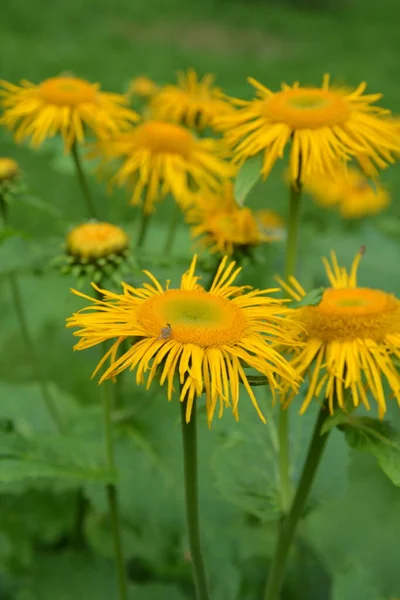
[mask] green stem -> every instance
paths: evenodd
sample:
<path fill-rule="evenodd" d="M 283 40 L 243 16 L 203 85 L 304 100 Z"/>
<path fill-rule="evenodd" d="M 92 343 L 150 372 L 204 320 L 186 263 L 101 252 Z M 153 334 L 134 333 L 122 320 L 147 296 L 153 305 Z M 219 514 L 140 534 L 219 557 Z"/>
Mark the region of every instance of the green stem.
<path fill-rule="evenodd" d="M 176 235 L 176 231 L 179 221 L 181 210 L 179 204 L 175 201 L 170 222 L 169 229 L 164 248 L 164 255 L 167 256 L 171 253 L 172 249 L 175 239 Z"/>
<path fill-rule="evenodd" d="M 279 466 L 280 480 L 281 510 L 283 514 L 286 514 L 290 505 L 292 493 L 290 475 L 289 429 L 289 411 L 281 406 L 279 408 L 278 426 L 279 446 Z M 285 271 L 285 278 L 295 274 L 298 244 L 298 230 L 300 210 L 300 204 L 302 189 L 300 181 L 298 180 L 292 184 L 290 190 L 290 200 L 286 250 Z"/>
<path fill-rule="evenodd" d="M 50 394 L 45 381 L 38 357 L 37 357 L 33 341 L 28 326 L 23 304 L 22 297 L 19 287 L 17 278 L 15 273 L 9 273 L 8 276 L 12 296 L 12 300 L 17 316 L 24 343 L 29 354 L 31 364 L 33 368 L 43 400 L 51 417 L 60 433 L 65 432 L 65 425 L 61 416 Z"/>
<path fill-rule="evenodd" d="M 321 434 L 321 429 L 326 417 L 326 408 L 322 406 L 318 416 L 297 490 L 289 513 L 283 520 L 281 526 L 274 557 L 272 563 L 264 596 L 264 600 L 279 600 L 282 587 L 288 558 L 291 547 L 298 523 L 302 514 L 311 488 L 330 433 Z"/>
<path fill-rule="evenodd" d="M 185 494 L 186 514 L 188 537 L 196 590 L 196 596 L 197 600 L 210 600 L 210 596 L 208 590 L 207 580 L 201 548 L 199 524 L 198 503 L 197 443 L 196 410 L 196 406 L 193 407 L 189 423 L 186 423 L 186 410 L 187 402 L 186 400 L 181 403 L 181 419 L 183 446 Z"/>
<path fill-rule="evenodd" d="M 89 217 L 94 219 L 98 219 L 97 213 L 90 190 L 84 172 L 79 154 L 78 145 L 76 141 L 72 144 L 71 150 L 72 156 L 75 164 L 78 180 L 81 187 L 88 211 Z"/>
<path fill-rule="evenodd" d="M 22 295 L 20 291 L 16 274 L 11 271 L 8 276 L 13 303 L 17 316 L 23 340 L 29 355 L 31 364 L 39 386 L 43 400 L 51 417 L 60 433 L 63 433 L 65 429 L 65 424 L 48 390 L 38 357 L 37 357 L 33 340 L 29 330 L 27 319 L 25 313 Z M 0 193 L 0 210 L 3 222 L 3 227 L 7 227 L 8 221 L 7 204 L 2 195 Z"/>
<path fill-rule="evenodd" d="M 291 184 L 290 195 L 289 214 L 287 236 L 286 250 L 285 273 L 285 278 L 295 274 L 297 254 L 298 250 L 298 230 L 300 211 L 300 204 L 302 192 L 302 186 L 299 180 Z"/>
<path fill-rule="evenodd" d="M 122 547 L 121 530 L 119 517 L 117 489 L 115 484 L 110 483 L 106 485 L 106 491 L 108 507 L 112 530 L 114 549 L 114 555 L 118 586 L 118 600 L 128 600 L 126 572 Z M 115 472 L 115 462 L 113 441 L 112 420 L 112 406 L 109 381 L 102 384 L 103 392 L 103 416 L 105 439 L 105 446 L 108 471 Z"/>
<path fill-rule="evenodd" d="M 146 213 L 142 212 L 141 215 L 141 219 L 139 231 L 137 241 L 137 247 L 139 248 L 143 246 L 147 235 L 149 222 L 152 215 L 152 213 Z"/>

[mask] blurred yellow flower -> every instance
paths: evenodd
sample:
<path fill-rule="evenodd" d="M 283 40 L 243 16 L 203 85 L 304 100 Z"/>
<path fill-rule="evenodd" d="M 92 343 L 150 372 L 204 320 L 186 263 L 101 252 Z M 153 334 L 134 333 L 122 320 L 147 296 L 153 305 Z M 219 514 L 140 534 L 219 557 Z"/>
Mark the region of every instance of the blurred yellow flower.
<path fill-rule="evenodd" d="M 186 207 L 192 203 L 193 194 L 199 190 L 218 190 L 223 180 L 232 176 L 234 172 L 234 167 L 223 159 L 227 156 L 226 148 L 220 141 L 212 139 L 198 139 L 187 129 L 177 124 L 151 120 L 143 122 L 129 132 L 121 134 L 105 142 L 98 142 L 94 152 L 105 161 L 110 159 L 121 158 L 123 162 L 113 179 L 120 186 L 128 184 L 133 191 L 131 201 L 135 205 L 141 204 L 144 199 L 144 212 L 148 214 L 154 211 L 154 205 L 170 193 L 182 207 Z"/>
<path fill-rule="evenodd" d="M 312 195 L 316 203 L 324 207 L 336 207 L 344 218 L 349 219 L 360 218 L 369 215 L 374 215 L 384 210 L 389 204 L 391 199 L 387 191 L 380 185 L 376 183 L 371 184 L 365 176 L 357 169 L 353 168 L 349 168 L 347 172 L 338 171 L 334 174 L 316 174 L 308 178 L 304 183 L 304 189 Z"/>
<path fill-rule="evenodd" d="M 85 140 L 85 126 L 99 138 L 104 138 L 128 127 L 139 118 L 137 114 L 125 106 L 128 102 L 123 95 L 100 92 L 100 84 L 93 84 L 79 78 L 68 76 L 48 78 L 38 85 L 23 80 L 20 87 L 4 81 L 0 81 L 0 103 L 5 111 L 0 122 L 13 132 L 18 143 L 30 137 L 32 147 L 39 147 L 46 139 L 61 134 L 66 150 L 70 150 L 75 141 L 80 143 Z"/>
<path fill-rule="evenodd" d="M 152 101 L 151 106 L 154 118 L 181 123 L 195 129 L 202 130 L 213 125 L 214 118 L 232 113 L 234 109 L 227 101 L 222 98 L 222 94 L 219 88 L 213 86 L 215 77 L 208 73 L 201 80 L 193 69 L 189 69 L 186 73 L 182 72 L 178 73 L 178 85 L 168 85 L 162 88 Z"/>
<path fill-rule="evenodd" d="M 195 400 L 205 393 L 207 416 L 210 425 L 217 405 L 221 417 L 224 407 L 231 407 L 234 415 L 238 419 L 239 383 L 243 384 L 261 419 L 265 420 L 249 383 L 244 367 L 248 366 L 266 376 L 273 394 L 278 390 L 277 375 L 290 387 L 297 387 L 300 379 L 281 354 L 272 348 L 270 340 L 290 343 L 286 315 L 288 310 L 282 306 L 284 301 L 270 297 L 271 290 L 252 290 L 232 285 L 240 270 L 235 268 L 235 262 L 227 263 L 227 256 L 222 260 L 209 292 L 200 286 L 195 272 L 196 262 L 195 256 L 189 269 L 183 276 L 179 289 L 171 289 L 168 282 L 164 289 L 152 274 L 145 271 L 151 282 L 138 289 L 123 283 L 123 294 L 116 294 L 93 286 L 103 299 L 93 299 L 77 291 L 73 292 L 90 301 L 91 305 L 76 313 L 67 320 L 67 327 L 79 327 L 75 333 L 80 339 L 74 349 L 83 350 L 110 340 L 114 341 L 95 369 L 94 376 L 109 358 L 110 363 L 99 382 L 116 376 L 126 369 L 136 370 L 136 384 L 146 383 L 147 390 L 154 379 L 159 379 L 161 385 L 167 384 L 167 398 L 172 399 L 175 375 L 180 382 L 180 401 L 187 399 L 186 421 L 189 421 Z M 125 339 L 131 340 L 130 348 L 117 357 L 120 346 Z"/>
<path fill-rule="evenodd" d="M 196 196 L 193 206 L 189 208 L 184 218 L 191 226 L 191 234 L 194 239 L 200 237 L 201 244 L 209 248 L 212 253 L 219 253 L 232 255 L 235 249 L 245 249 L 266 242 L 273 241 L 273 236 L 263 232 L 250 208 L 239 206 L 235 201 L 232 182 L 227 182 L 219 194 L 207 193 L 201 193 Z"/>
<path fill-rule="evenodd" d="M 143 99 L 148 100 L 154 96 L 159 90 L 159 86 L 149 78 L 145 76 L 140 76 L 131 80 L 128 90 L 127 95 L 129 99 L 137 97 Z"/>
<path fill-rule="evenodd" d="M 66 245 L 67 253 L 76 257 L 83 259 L 88 259 L 105 257 L 111 254 L 123 252 L 129 245 L 129 238 L 123 229 L 118 226 L 105 222 L 92 221 L 75 227 L 67 234 Z"/>
<path fill-rule="evenodd" d="M 0 157 L 0 182 L 1 182 L 13 179 L 19 174 L 19 167 L 18 163 L 14 160 L 10 158 L 6 157 Z"/>
<path fill-rule="evenodd" d="M 362 95 L 367 86 L 363 82 L 354 90 L 330 86 L 329 77 L 324 75 L 322 88 L 300 86 L 298 81 L 291 86 L 284 84 L 279 92 L 274 93 L 252 78 L 248 80 L 257 90 L 257 97 L 251 101 L 231 100 L 239 109 L 234 113 L 216 119 L 216 126 L 223 132 L 228 143 L 234 150 L 234 161 L 241 164 L 251 157 L 263 152 L 262 176 L 266 178 L 277 159 L 283 158 L 286 145 L 290 144 L 289 170 L 292 181 L 305 180 L 313 172 L 333 174 L 341 166 L 345 167 L 347 161 L 360 155 L 368 160 L 370 169 L 377 175 L 377 168 L 381 168 L 394 161 L 394 154 L 400 151 L 400 135 L 394 124 L 387 117 L 391 111 L 372 105 L 381 98 L 381 94 Z"/>
<path fill-rule="evenodd" d="M 257 224 L 259 230 L 262 236 L 270 237 L 276 240 L 283 240 L 286 236 L 286 227 L 284 221 L 280 215 L 273 210 L 269 209 L 261 209 L 254 212 L 254 214 Z"/>
<path fill-rule="evenodd" d="M 344 410 L 346 391 L 355 408 L 361 403 L 370 409 L 369 394 L 377 403 L 380 419 L 385 415 L 386 407 L 384 380 L 400 405 L 400 377 L 395 360 L 400 358 L 400 300 L 393 295 L 380 290 L 357 286 L 357 272 L 363 249 L 356 255 L 349 273 L 338 264 L 335 253 L 331 252 L 331 264 L 323 258 L 327 275 L 332 287 L 325 289 L 321 302 L 315 306 L 305 306 L 293 310 L 293 316 L 306 330 L 299 337 L 306 345 L 291 359 L 291 365 L 303 378 L 308 374 L 308 389 L 300 411 L 302 415 L 314 397 L 322 396 L 328 400 L 330 411 L 333 412 L 337 405 Z M 278 279 L 282 288 L 298 302 L 305 296 L 306 292 L 295 278 L 291 277 L 288 283 Z M 291 393 L 285 392 L 283 401 L 289 404 L 294 397 Z M 294 353 L 289 343 L 287 352 Z"/>

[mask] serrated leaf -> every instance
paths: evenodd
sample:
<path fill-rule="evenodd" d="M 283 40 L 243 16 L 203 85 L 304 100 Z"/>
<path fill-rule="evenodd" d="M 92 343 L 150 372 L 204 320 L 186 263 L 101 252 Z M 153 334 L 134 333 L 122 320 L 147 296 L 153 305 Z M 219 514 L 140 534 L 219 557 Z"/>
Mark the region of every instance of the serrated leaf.
<path fill-rule="evenodd" d="M 238 173 L 234 185 L 234 195 L 237 202 L 241 207 L 243 205 L 248 194 L 260 178 L 264 159 L 262 151 L 256 155 L 250 158 L 243 164 Z"/>
<path fill-rule="evenodd" d="M 362 417 L 348 416 L 344 422 L 340 425 L 340 429 L 344 431 L 348 444 L 354 448 L 362 451 L 371 453 L 377 460 L 380 467 L 396 486 L 400 486 L 400 433 L 390 423 L 367 417 Z"/>
<path fill-rule="evenodd" d="M 92 481 L 109 482 L 114 481 L 116 475 L 103 468 L 103 453 L 101 445 L 78 438 L 66 436 L 48 436 L 44 435 L 25 437 L 14 433 L 0 434 L 0 482 L 7 482 L 47 477 L 54 478 L 65 478 L 80 481 Z"/>
<path fill-rule="evenodd" d="M 290 304 L 290 308 L 294 309 L 306 306 L 317 306 L 321 301 L 325 290 L 324 286 L 310 290 L 300 301 L 295 301 Z"/>

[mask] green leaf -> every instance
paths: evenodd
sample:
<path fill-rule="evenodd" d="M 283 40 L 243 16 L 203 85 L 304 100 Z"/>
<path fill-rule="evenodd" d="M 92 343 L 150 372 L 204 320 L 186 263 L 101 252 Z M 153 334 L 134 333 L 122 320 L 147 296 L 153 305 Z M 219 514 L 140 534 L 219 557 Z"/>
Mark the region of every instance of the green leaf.
<path fill-rule="evenodd" d="M 334 578 L 332 592 L 332 600 L 353 600 L 357 599 L 368 600 L 379 600 L 380 596 L 377 589 L 370 580 L 370 572 L 361 564 L 357 562 L 350 565 L 346 571 L 338 573 Z"/>
<path fill-rule="evenodd" d="M 260 178 L 261 176 L 261 171 L 263 164 L 263 153 L 261 152 L 246 161 L 240 169 L 236 178 L 234 186 L 234 195 L 239 205 L 243 205 L 248 194 Z"/>
<path fill-rule="evenodd" d="M 348 444 L 354 448 L 362 451 L 371 453 L 377 460 L 380 467 L 383 471 L 396 486 L 400 486 L 400 434 L 390 423 L 381 421 L 368 417 L 362 417 L 348 416 L 344 422 L 339 427 L 345 434 Z"/>
<path fill-rule="evenodd" d="M 304 296 L 301 300 L 292 302 L 290 305 L 290 308 L 294 309 L 306 306 L 317 306 L 321 302 L 325 289 L 324 287 L 318 287 L 320 288 L 313 289 Z"/>
<path fill-rule="evenodd" d="M 0 420 L 11 420 L 15 431 L 24 435 L 28 435 L 41 432 L 50 433 L 54 433 L 58 430 L 45 404 L 41 393 L 39 387 L 35 384 L 18 385 L 0 382 Z M 48 391 L 59 412 L 63 417 L 67 425 L 72 421 L 78 418 L 82 410 L 80 406 L 75 401 L 74 397 L 61 390 L 55 384 L 47 383 Z"/>
<path fill-rule="evenodd" d="M 63 478 L 81 481 L 99 481 L 107 483 L 115 480 L 114 475 L 103 468 L 103 453 L 101 445 L 74 437 L 62 436 L 47 436 L 42 434 L 37 436 L 24 437 L 14 433 L 0 434 L 0 482 L 8 482 L 47 477 L 54 478 Z"/>

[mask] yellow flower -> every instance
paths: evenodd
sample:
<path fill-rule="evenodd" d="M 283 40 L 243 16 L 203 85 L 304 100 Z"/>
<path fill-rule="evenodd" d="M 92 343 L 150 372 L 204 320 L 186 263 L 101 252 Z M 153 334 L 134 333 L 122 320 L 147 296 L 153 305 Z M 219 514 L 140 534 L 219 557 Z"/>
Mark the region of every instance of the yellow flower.
<path fill-rule="evenodd" d="M 240 164 L 260 152 L 264 152 L 262 174 L 265 179 L 277 159 L 283 157 L 286 144 L 291 143 L 289 167 L 291 180 L 305 180 L 312 172 L 334 173 L 341 164 L 344 169 L 347 160 L 361 156 L 366 159 L 375 174 L 388 163 L 394 162 L 393 154 L 400 151 L 400 135 L 394 124 L 386 116 L 391 112 L 373 105 L 382 94 L 362 95 L 367 85 L 363 82 L 354 90 L 329 86 L 329 76 L 324 76 L 322 88 L 302 87 L 296 82 L 293 86 L 283 85 L 281 91 L 274 93 L 250 77 L 249 81 L 257 90 L 257 98 L 250 101 L 233 100 L 234 104 L 240 107 L 234 114 L 221 117 L 216 121 L 217 127 L 224 132 L 228 144 L 235 149 L 235 161 Z"/>
<path fill-rule="evenodd" d="M 343 217 L 347 219 L 358 218 L 379 213 L 389 205 L 390 201 L 390 197 L 387 191 L 381 186 L 377 184 L 371 185 L 366 177 L 357 169 L 353 168 L 349 168 L 347 172 L 338 171 L 334 174 L 315 174 L 307 179 L 304 183 L 305 190 L 309 192 L 317 203 L 322 206 L 327 207 L 336 206 Z"/>
<path fill-rule="evenodd" d="M 182 207 L 187 207 L 192 201 L 193 193 L 198 190 L 218 190 L 223 180 L 233 175 L 234 170 L 232 166 L 223 160 L 226 150 L 221 142 L 213 139 L 198 139 L 188 130 L 177 124 L 151 120 L 143 122 L 128 133 L 124 133 L 106 142 L 98 142 L 96 151 L 104 160 L 122 158 L 124 162 L 113 179 L 120 185 L 128 184 L 133 190 L 131 201 L 134 205 L 141 204 L 144 198 L 144 212 L 148 214 L 154 211 L 154 204 L 170 193 Z"/>
<path fill-rule="evenodd" d="M 255 211 L 254 215 L 256 220 L 259 231 L 264 236 L 273 238 L 275 240 L 280 240 L 286 238 L 286 230 L 284 221 L 280 215 L 274 211 L 269 209 L 263 209 Z"/>
<path fill-rule="evenodd" d="M 235 249 L 243 249 L 260 244 L 261 242 L 272 241 L 272 236 L 262 232 L 253 213 L 249 208 L 239 207 L 235 200 L 232 182 L 227 182 L 219 194 L 200 194 L 196 197 L 194 205 L 187 211 L 185 218 L 188 223 L 194 225 L 191 229 L 193 238 L 201 237 L 201 244 L 209 248 L 212 253 L 232 254 Z"/>
<path fill-rule="evenodd" d="M 77 294 L 90 301 L 92 305 L 85 308 L 68 319 L 67 326 L 80 328 L 74 334 L 81 338 L 74 349 L 83 350 L 109 340 L 115 340 L 95 369 L 93 377 L 109 358 L 111 363 L 102 376 L 100 382 L 116 376 L 126 369 L 136 370 L 136 384 L 146 383 L 147 390 L 155 378 L 167 386 L 167 397 L 171 401 L 176 374 L 180 383 L 180 401 L 187 399 L 186 421 L 189 421 L 195 399 L 205 392 L 208 421 L 210 425 L 218 402 L 220 417 L 225 406 L 230 406 L 238 419 L 239 383 L 242 382 L 261 419 L 266 422 L 245 374 L 245 366 L 254 368 L 266 377 L 273 393 L 279 388 L 276 378 L 277 374 L 290 386 L 297 386 L 300 379 L 284 358 L 269 344 L 271 340 L 289 342 L 285 315 L 289 311 L 282 306 L 283 301 L 270 297 L 271 290 L 252 290 L 232 285 L 240 270 L 235 268 L 235 262 L 227 263 L 227 256 L 223 259 L 209 291 L 200 286 L 195 272 L 196 255 L 188 271 L 182 276 L 180 288 L 171 290 L 168 282 L 164 289 L 152 274 L 145 271 L 151 282 L 138 289 L 123 283 L 123 294 L 117 294 L 94 287 L 103 299 L 97 300 L 73 290 Z M 132 341 L 130 348 L 117 358 L 118 349 L 126 338 Z"/>
<path fill-rule="evenodd" d="M 127 94 L 128 98 L 137 97 L 147 100 L 151 98 L 158 92 L 159 88 L 157 84 L 147 77 L 143 76 L 140 76 L 133 79 L 130 83 Z"/>
<path fill-rule="evenodd" d="M 99 138 L 104 138 L 126 128 L 139 117 L 125 106 L 127 102 L 124 96 L 118 94 L 101 92 L 99 84 L 93 84 L 81 79 L 69 76 L 61 76 L 47 79 L 38 85 L 23 80 L 20 87 L 1 80 L 0 97 L 4 112 L 1 122 L 9 129 L 14 132 L 16 141 L 20 142 L 26 138 L 31 138 L 32 147 L 38 147 L 47 139 L 60 133 L 67 152 L 75 142 L 83 142 L 85 137 L 85 126 Z"/>
<path fill-rule="evenodd" d="M 75 227 L 68 233 L 66 243 L 67 253 L 81 259 L 93 259 L 105 257 L 109 255 L 122 252 L 127 249 L 129 242 L 129 238 L 123 229 L 115 225 L 105 222 L 100 222 L 92 221 Z"/>
<path fill-rule="evenodd" d="M 195 129 L 202 130 L 212 125 L 215 118 L 224 115 L 232 113 L 233 109 L 229 103 L 222 99 L 222 94 L 219 88 L 213 86 L 214 76 L 208 73 L 201 80 L 193 69 L 189 69 L 186 73 L 178 72 L 178 85 L 166 85 L 153 99 L 151 106 L 154 117 L 163 120 L 169 120 L 186 125 Z"/>
<path fill-rule="evenodd" d="M 305 345 L 290 363 L 302 377 L 309 373 L 308 391 L 300 410 L 301 414 L 305 412 L 313 397 L 324 396 L 328 401 L 332 413 L 337 405 L 345 409 L 345 395 L 347 391 L 355 407 L 362 403 L 369 409 L 368 392 L 378 404 L 378 415 L 382 418 L 386 411 L 384 380 L 394 396 L 400 404 L 400 377 L 394 359 L 400 357 L 400 300 L 391 294 L 375 289 L 357 287 L 357 272 L 363 249 L 356 256 L 349 273 L 338 265 L 335 253 L 331 252 L 331 264 L 323 258 L 327 275 L 332 287 L 326 289 L 319 305 L 294 309 L 293 316 L 307 331 L 299 336 Z M 307 294 L 295 278 L 291 277 L 288 284 L 279 280 L 283 288 L 296 300 L 300 300 Z M 287 404 L 292 400 L 292 396 L 286 395 Z M 293 352 L 289 344 L 288 351 Z"/>
<path fill-rule="evenodd" d="M 7 181 L 14 179 L 19 173 L 19 168 L 18 164 L 15 160 L 5 157 L 0 157 L 0 182 Z"/>

